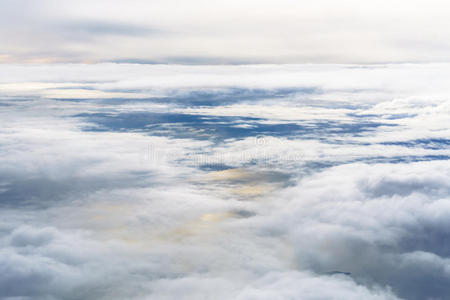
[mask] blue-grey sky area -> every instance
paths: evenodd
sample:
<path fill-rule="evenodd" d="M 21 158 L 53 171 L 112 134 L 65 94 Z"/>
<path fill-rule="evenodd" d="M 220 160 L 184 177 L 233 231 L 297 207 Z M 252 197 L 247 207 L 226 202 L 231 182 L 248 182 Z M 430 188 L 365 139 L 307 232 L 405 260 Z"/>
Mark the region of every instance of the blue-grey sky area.
<path fill-rule="evenodd" d="M 414 62 L 450 62 L 450 21 L 448 0 L 392 0 L 370 1 L 347 0 L 341 1 L 328 0 L 306 1 L 284 0 L 246 0 L 242 1 L 200 0 L 181 1 L 177 0 L 94 0 L 63 1 L 55 0 L 0 0 L 0 63 L 83 63 L 116 62 L 186 64 L 307 63 L 391 63 Z"/>
<path fill-rule="evenodd" d="M 106 63 L 91 64 L 2 65 L 0 73 L 0 299 L 54 300 L 143 299 L 277 299 L 398 300 L 448 299 L 450 292 L 450 231 L 450 117 L 449 87 L 450 64 L 395 64 L 378 66 L 324 65 L 173 66 Z"/>

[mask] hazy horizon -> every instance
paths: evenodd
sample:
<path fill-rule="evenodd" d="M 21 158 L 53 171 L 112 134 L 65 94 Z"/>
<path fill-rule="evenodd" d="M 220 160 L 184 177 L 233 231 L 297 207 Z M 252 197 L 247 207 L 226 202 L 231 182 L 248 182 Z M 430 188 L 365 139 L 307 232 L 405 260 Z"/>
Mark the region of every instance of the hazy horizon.
<path fill-rule="evenodd" d="M 450 43 L 447 38 L 450 34 L 449 5 L 444 0 L 344 1 L 321 0 L 313 2 L 282 0 L 211 1 L 197 0 L 184 1 L 170 0 L 161 1 L 123 0 L 70 1 L 40 0 L 1 0 L 0 5 L 0 62 L 13 63 L 36 63 L 57 62 L 61 63 L 86 62 L 92 63 L 128 61 L 150 63 L 200 64 L 303 63 L 351 63 L 360 64 L 410 62 L 450 62 Z"/>

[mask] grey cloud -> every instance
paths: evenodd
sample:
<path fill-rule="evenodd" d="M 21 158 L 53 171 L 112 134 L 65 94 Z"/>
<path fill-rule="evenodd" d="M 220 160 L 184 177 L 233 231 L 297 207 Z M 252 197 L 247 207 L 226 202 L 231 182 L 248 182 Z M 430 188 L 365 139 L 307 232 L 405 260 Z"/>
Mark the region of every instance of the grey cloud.
<path fill-rule="evenodd" d="M 382 165 L 366 166 L 360 165 L 337 167 L 318 176 L 312 181 L 306 178 L 304 183 L 292 189 L 291 201 L 286 203 L 285 213 L 280 216 L 273 216 L 274 223 L 264 225 L 272 228 L 281 227 L 291 232 L 299 268 L 308 268 L 322 274 L 335 270 L 349 271 L 356 282 L 377 284 L 391 287 L 396 294 L 407 299 L 425 299 L 429 297 L 440 299 L 449 292 L 448 288 L 449 278 L 447 268 L 448 247 L 444 241 L 450 237 L 444 218 L 450 213 L 442 200 L 450 195 L 448 188 L 448 171 L 435 161 L 404 165 L 400 164 L 386 166 Z M 400 193 L 374 193 L 364 187 L 359 183 L 382 176 L 384 182 L 389 182 L 389 189 L 399 189 Z M 420 191 L 414 184 L 406 185 L 412 177 L 422 181 Z M 434 208 L 437 204 L 444 209 L 438 217 Z M 391 178 L 397 178 L 395 183 Z M 300 202 L 292 200 L 298 198 Z M 441 191 L 437 193 L 432 190 Z"/>

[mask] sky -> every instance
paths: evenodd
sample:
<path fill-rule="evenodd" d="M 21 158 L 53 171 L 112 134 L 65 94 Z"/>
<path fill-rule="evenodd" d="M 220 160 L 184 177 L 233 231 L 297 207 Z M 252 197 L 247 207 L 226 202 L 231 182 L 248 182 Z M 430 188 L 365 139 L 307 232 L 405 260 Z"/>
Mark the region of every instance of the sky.
<path fill-rule="evenodd" d="M 444 1 L 330 1 L 252 1 L 174 1 L 115 1 L 0 0 L 0 300 L 331 300 L 446 300 L 450 294 L 450 40 L 450 6 Z"/>
<path fill-rule="evenodd" d="M 368 1 L 346 0 L 341 1 L 325 0 L 310 1 L 278 0 L 246 0 L 242 1 L 198 0 L 181 1 L 177 0 L 124 0 L 68 1 L 46 0 L 0 0 L 0 63 L 83 63 L 116 62 L 188 64 L 307 63 L 345 63 L 368 64 L 414 62 L 446 62 L 450 61 L 449 20 L 450 5 L 445 0 L 392 0 Z"/>

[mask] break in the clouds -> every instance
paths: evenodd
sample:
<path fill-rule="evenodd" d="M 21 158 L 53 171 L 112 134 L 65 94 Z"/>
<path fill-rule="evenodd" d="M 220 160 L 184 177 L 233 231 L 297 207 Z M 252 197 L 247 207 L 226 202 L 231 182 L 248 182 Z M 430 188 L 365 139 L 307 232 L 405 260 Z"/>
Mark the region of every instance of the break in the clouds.
<path fill-rule="evenodd" d="M 144 1 L 140 0 L 87 1 L 25 0 L 1 0 L 0 5 L 0 62 L 112 62 L 203 64 L 284 63 L 368 63 L 449 61 L 450 45 L 448 40 L 450 24 L 448 16 L 450 8 L 445 0 L 345 1 L 320 0 L 316 1 L 271 0 L 219 1 L 191 0 L 187 1 L 169 0 Z"/>
<path fill-rule="evenodd" d="M 450 292 L 450 217 L 450 110 L 448 78 L 450 71 L 448 64 L 362 66 L 346 65 L 171 66 L 108 63 L 95 65 L 3 65 L 0 73 L 0 299 L 75 299 L 338 299 L 410 300 L 447 299 Z M 106 29 L 101 26 L 96 29 L 97 36 L 121 33 L 121 29 Z"/>

